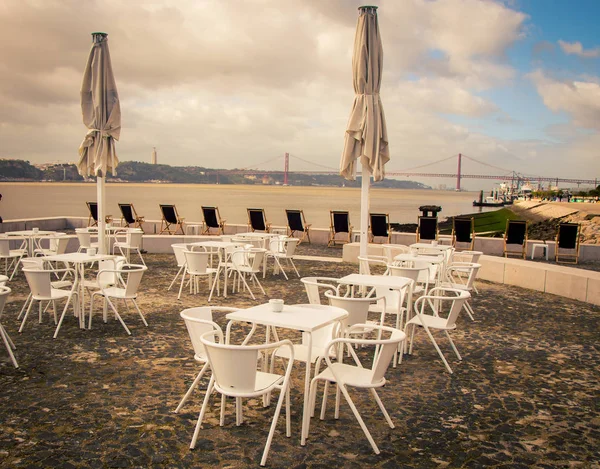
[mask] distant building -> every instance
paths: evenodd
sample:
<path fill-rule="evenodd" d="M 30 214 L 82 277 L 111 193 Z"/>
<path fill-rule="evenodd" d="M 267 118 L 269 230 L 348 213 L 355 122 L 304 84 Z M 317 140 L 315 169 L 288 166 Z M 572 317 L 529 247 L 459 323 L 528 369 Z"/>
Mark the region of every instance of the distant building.
<path fill-rule="evenodd" d="M 157 163 L 157 154 L 156 147 L 153 147 L 153 149 L 151 159 L 151 164 L 156 165 Z"/>

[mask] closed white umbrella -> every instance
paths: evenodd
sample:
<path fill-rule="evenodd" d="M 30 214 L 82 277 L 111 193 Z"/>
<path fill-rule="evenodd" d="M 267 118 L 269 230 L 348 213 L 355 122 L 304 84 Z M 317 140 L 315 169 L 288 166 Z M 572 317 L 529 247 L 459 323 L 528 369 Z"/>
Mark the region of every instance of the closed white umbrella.
<path fill-rule="evenodd" d="M 104 254 L 106 250 L 105 235 L 105 194 L 104 187 L 105 177 L 109 170 L 114 176 L 118 161 L 115 149 L 115 140 L 119 140 L 121 125 L 121 114 L 118 94 L 112 68 L 106 33 L 92 33 L 93 42 L 85 70 L 81 90 L 81 105 L 83 122 L 89 130 L 79 148 L 80 159 L 78 165 L 79 173 L 83 176 L 95 175 L 97 180 L 98 227 L 99 233 L 99 252 Z"/>
<path fill-rule="evenodd" d="M 356 176 L 356 160 L 360 159 L 362 170 L 360 234 L 360 256 L 367 255 L 367 239 L 369 204 L 369 186 L 371 174 L 376 182 L 385 178 L 384 165 L 390 160 L 385 119 L 380 93 L 383 58 L 383 50 L 378 28 L 377 6 L 361 6 L 359 10 L 352 65 L 355 97 L 345 136 L 345 143 L 340 165 L 340 173 L 345 179 L 354 180 Z"/>

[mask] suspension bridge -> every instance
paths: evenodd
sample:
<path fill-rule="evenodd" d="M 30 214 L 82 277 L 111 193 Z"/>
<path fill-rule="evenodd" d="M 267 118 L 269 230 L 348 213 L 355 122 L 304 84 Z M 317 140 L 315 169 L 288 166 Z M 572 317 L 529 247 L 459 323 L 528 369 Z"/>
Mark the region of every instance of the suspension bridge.
<path fill-rule="evenodd" d="M 521 185 L 526 182 L 542 185 L 544 183 L 555 184 L 557 187 L 559 183 L 574 185 L 591 185 L 596 188 L 599 183 L 598 178 L 592 179 L 539 176 L 531 174 L 526 174 L 493 165 L 463 154 L 459 153 L 454 155 L 404 170 L 386 169 L 386 176 L 397 177 L 419 177 L 456 179 L 456 191 L 461 191 L 461 179 L 481 179 L 485 180 L 510 181 L 512 185 Z M 270 173 L 283 174 L 283 185 L 288 184 L 290 174 L 339 174 L 339 168 L 334 168 L 286 153 L 248 167 L 230 171 L 227 173 L 233 173 L 251 175 L 263 174 L 268 171 Z M 464 173 L 462 169 L 464 160 L 476 163 L 487 168 L 491 173 L 476 174 Z M 425 168 L 433 166 L 438 167 L 444 163 L 456 159 L 456 172 L 426 172 Z M 313 167 L 322 168 L 318 170 L 290 170 L 290 159 L 298 160 Z M 258 169 L 258 167 L 276 162 L 283 160 L 283 170 Z"/>

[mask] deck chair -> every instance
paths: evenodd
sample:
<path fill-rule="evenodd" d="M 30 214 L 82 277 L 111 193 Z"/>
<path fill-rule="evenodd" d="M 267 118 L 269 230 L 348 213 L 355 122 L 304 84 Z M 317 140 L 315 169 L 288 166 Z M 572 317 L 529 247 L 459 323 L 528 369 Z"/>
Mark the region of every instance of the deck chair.
<path fill-rule="evenodd" d="M 269 233 L 271 228 L 271 224 L 267 222 L 265 213 L 263 209 L 249 208 L 247 209 L 248 217 L 248 224 L 249 228 L 252 232 L 256 231 L 260 231 Z"/>
<path fill-rule="evenodd" d="M 118 204 L 122 214 L 121 222 L 121 226 L 126 227 L 138 228 L 143 230 L 142 225 L 145 217 L 137 215 L 137 213 L 133 205 L 133 204 L 120 203 Z"/>
<path fill-rule="evenodd" d="M 203 213 L 204 221 L 202 229 L 202 234 L 211 234 L 210 231 L 212 229 L 217 229 L 217 234 L 221 235 L 224 233 L 225 224 L 226 220 L 221 218 L 218 207 L 201 206 L 201 208 Z"/>
<path fill-rule="evenodd" d="M 294 210 L 286 209 L 286 214 L 288 222 L 288 237 L 295 237 L 299 239 L 298 245 L 299 244 L 306 239 L 307 239 L 310 244 L 310 228 L 311 224 L 306 223 L 304 215 L 303 210 Z M 302 235 L 296 235 L 296 233 L 302 233 Z"/>
<path fill-rule="evenodd" d="M 425 216 L 419 216 L 418 220 L 417 237 L 417 242 L 424 241 L 436 241 L 438 238 L 438 222 L 437 217 Z"/>
<path fill-rule="evenodd" d="M 370 222 L 369 226 L 370 236 L 370 242 L 374 241 L 374 237 L 382 237 L 387 238 L 387 244 L 391 243 L 391 232 L 389 220 L 389 214 L 379 213 L 370 213 Z"/>
<path fill-rule="evenodd" d="M 97 202 L 86 202 L 89 210 L 88 226 L 98 226 L 98 209 Z M 112 215 L 105 215 L 105 223 L 112 223 Z"/>
<path fill-rule="evenodd" d="M 452 245 L 455 249 L 473 251 L 475 239 L 474 222 L 474 217 L 456 217 L 453 219 L 452 238 Z M 464 247 L 457 247 L 457 243 L 463 246 Z M 463 245 L 468 244 L 468 247 Z"/>
<path fill-rule="evenodd" d="M 347 243 L 351 241 L 352 227 L 350 224 L 348 211 L 330 211 L 330 217 L 331 221 L 330 228 L 330 233 L 328 243 L 328 247 L 337 243 Z M 337 239 L 336 237 L 339 233 L 344 235 L 343 239 Z"/>
<path fill-rule="evenodd" d="M 504 257 L 508 257 L 508 255 L 517 255 L 524 259 L 526 255 L 527 233 L 527 221 L 523 220 L 507 220 L 506 228 L 504 238 Z"/>
<path fill-rule="evenodd" d="M 555 259 L 557 263 L 572 263 L 577 264 L 578 260 L 580 244 L 580 225 L 577 223 L 559 223 L 557 232 L 556 241 Z M 567 249 L 567 253 L 561 252 Z"/>
<path fill-rule="evenodd" d="M 162 215 L 161 228 L 159 235 L 163 233 L 173 234 L 177 234 L 178 231 L 181 231 L 181 235 L 185 235 L 183 227 L 184 218 L 179 217 L 175 205 L 162 205 L 161 203 L 160 207 Z"/>

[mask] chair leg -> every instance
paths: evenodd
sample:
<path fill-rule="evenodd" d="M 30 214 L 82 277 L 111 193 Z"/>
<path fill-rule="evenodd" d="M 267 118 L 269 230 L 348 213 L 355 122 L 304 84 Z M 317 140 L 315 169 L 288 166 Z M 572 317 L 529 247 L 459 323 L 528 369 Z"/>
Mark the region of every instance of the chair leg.
<path fill-rule="evenodd" d="M 26 312 L 24 316 L 20 327 L 18 332 L 21 333 L 24 327 L 26 320 L 33 305 L 34 301 L 33 297 L 30 302 Z"/>
<path fill-rule="evenodd" d="M 370 391 L 376 401 L 386 420 L 390 428 L 395 428 L 394 424 L 393 423 L 378 394 L 374 388 L 370 388 Z"/>
<path fill-rule="evenodd" d="M 8 334 L 2 325 L 0 323 L 0 334 L 15 368 L 18 368 L 19 366 L 14 355 L 12 350 L 16 348 L 14 344 L 8 335 Z"/>
<path fill-rule="evenodd" d="M 214 384 L 214 378 L 212 375 L 209 383 L 201 409 L 197 423 L 194 432 L 192 440 L 190 445 L 190 449 L 194 449 L 196 444 L 199 432 L 206 410 L 209 400 L 213 390 Z"/>
<path fill-rule="evenodd" d="M 458 360 L 462 361 L 462 358 L 459 353 L 451 337 L 448 332 L 449 331 L 444 331 L 455 353 L 458 359 Z"/>
<path fill-rule="evenodd" d="M 109 298 L 105 296 L 105 300 L 111 308 L 113 311 L 116 317 L 120 322 L 126 331 L 128 335 L 132 335 L 130 331 L 124 322 L 113 303 L 111 302 Z"/>
<path fill-rule="evenodd" d="M 292 258 L 288 258 L 289 263 L 291 264 L 296 274 L 297 274 L 298 278 L 300 278 L 300 275 L 294 263 Z"/>
<path fill-rule="evenodd" d="M 263 454 L 260 465 L 264 466 L 266 462 L 273 437 L 274 433 L 280 413 L 282 405 L 284 400 L 288 394 L 289 382 L 284 380 L 280 393 L 275 412 Z"/>
<path fill-rule="evenodd" d="M 173 286 L 179 276 L 182 272 L 183 269 L 184 271 L 185 265 L 182 265 L 179 269 L 176 275 L 173 279 L 170 285 L 167 290 L 169 291 Z"/>
<path fill-rule="evenodd" d="M 424 327 L 424 328 L 428 335 L 431 341 L 445 365 L 448 371 L 452 374 L 453 372 L 447 361 L 445 357 L 434 338 L 430 330 L 426 327 Z"/>
<path fill-rule="evenodd" d="M 341 391 L 350 407 L 358 422 L 360 426 L 376 454 L 380 454 L 380 452 L 364 422 L 352 400 L 345 386 L 343 385 L 338 385 L 338 387 Z"/>
<path fill-rule="evenodd" d="M 184 273 L 183 271 L 180 287 L 178 297 L 178 299 L 180 299 L 187 272 L 187 267 L 184 266 Z"/>
<path fill-rule="evenodd" d="M 74 292 L 68 296 L 65 306 L 59 320 L 57 327 L 53 336 L 53 338 L 56 338 L 60 329 L 63 320 L 69 305 L 69 304 L 74 297 L 77 297 L 77 302 L 79 302 L 79 298 L 78 293 Z M 73 306 L 75 310 L 75 303 Z"/>

